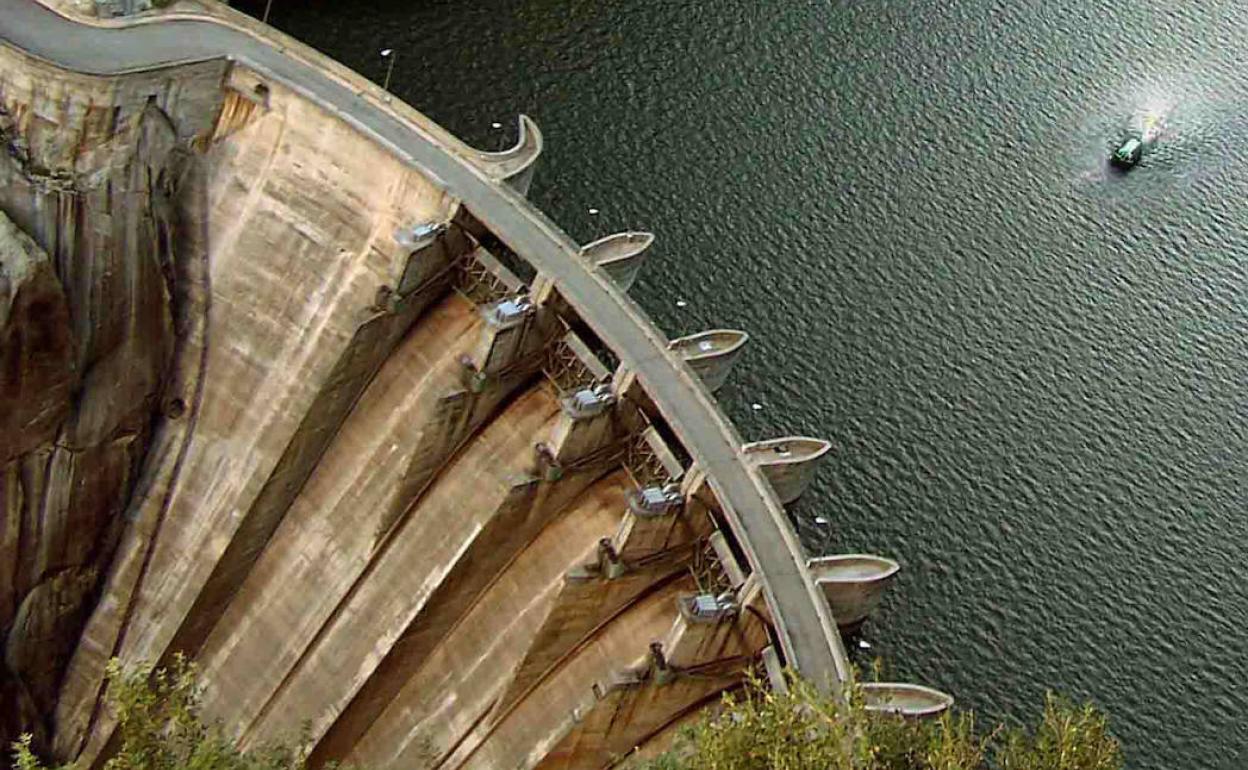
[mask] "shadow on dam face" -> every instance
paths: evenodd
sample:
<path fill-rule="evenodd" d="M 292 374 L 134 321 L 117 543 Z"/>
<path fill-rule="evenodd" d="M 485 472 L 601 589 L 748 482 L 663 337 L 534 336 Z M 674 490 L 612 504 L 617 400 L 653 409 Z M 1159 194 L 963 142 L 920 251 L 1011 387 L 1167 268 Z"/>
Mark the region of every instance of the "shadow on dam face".
<path fill-rule="evenodd" d="M 106 664 L 114 656 L 127 666 L 189 653 L 202 668 L 205 708 L 244 749 L 291 737 L 309 725 L 314 765 L 341 759 L 383 766 L 436 758 L 438 767 L 603 765 L 637 747 L 657 752 L 697 708 L 737 685 L 773 640 L 761 581 L 724 525 L 727 508 L 647 389 L 552 278 L 506 244 L 437 178 L 408 163 L 340 116 L 242 63 L 219 61 L 111 76 L 79 76 L 1 46 L 0 132 L 11 150 L 1 164 L 0 208 L 13 223 L 0 242 L 29 266 L 0 335 L 44 340 L 42 356 L 18 355 L 0 399 L 26 410 L 0 476 L 7 526 L 0 544 L 18 566 L 0 582 L 0 619 L 8 633 L 1 706 L 53 747 L 59 756 L 98 768 L 117 745 L 116 715 L 107 705 Z M 653 236 L 638 232 L 609 237 L 581 251 L 574 275 L 629 282 Z M 661 334 L 631 310 L 651 360 L 698 363 L 675 372 L 699 399 L 728 373 L 718 354 L 674 357 Z M 470 153 L 419 116 L 409 118 L 465 161 L 522 170 L 527 185 L 540 134 L 503 159 Z M 321 61 L 329 75 L 370 93 L 357 76 Z M 35 643 L 49 637 L 53 653 L 35 661 Z"/>

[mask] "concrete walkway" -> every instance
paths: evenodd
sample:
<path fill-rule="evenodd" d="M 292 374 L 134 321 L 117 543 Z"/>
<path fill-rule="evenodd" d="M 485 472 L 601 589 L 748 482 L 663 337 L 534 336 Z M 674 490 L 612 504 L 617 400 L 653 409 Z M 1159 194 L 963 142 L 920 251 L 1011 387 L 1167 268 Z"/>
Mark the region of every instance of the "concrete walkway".
<path fill-rule="evenodd" d="M 428 128 L 413 124 L 379 102 L 362 95 L 314 65 L 286 54 L 276 44 L 214 18 L 182 18 L 126 26 L 102 27 L 70 21 L 32 0 L 0 0 L 0 39 L 60 67 L 84 73 L 108 75 L 218 58 L 236 60 L 294 89 L 372 137 L 445 188 L 508 246 L 556 284 L 560 292 L 638 378 L 697 463 L 709 475 L 731 526 L 762 583 L 789 663 L 826 690 L 847 677 L 848 665 L 836 626 L 821 594 L 805 568 L 803 553 L 782 509 L 757 470 L 741 454 L 742 441 L 715 402 L 667 346 L 667 341 L 624 293 L 580 259 L 578 245 L 509 186 L 497 183 Z"/>

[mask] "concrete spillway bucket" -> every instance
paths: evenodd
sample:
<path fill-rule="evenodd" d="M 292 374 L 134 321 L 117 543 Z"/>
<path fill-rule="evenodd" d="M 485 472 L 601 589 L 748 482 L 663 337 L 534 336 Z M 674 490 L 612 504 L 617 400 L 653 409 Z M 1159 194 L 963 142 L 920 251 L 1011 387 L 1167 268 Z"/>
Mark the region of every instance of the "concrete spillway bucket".
<path fill-rule="evenodd" d="M 537 161 L 543 149 L 543 138 L 537 125 L 529 116 L 521 114 L 518 119 L 519 124 L 517 142 L 510 148 L 496 152 L 477 151 L 474 159 L 477 165 L 485 170 L 487 174 L 496 180 L 506 182 L 523 195 L 527 193 L 531 184 Z"/>
<path fill-rule="evenodd" d="M 828 556 L 810 560 L 808 566 L 816 583 L 823 592 L 838 626 L 843 633 L 852 633 L 876 610 L 886 590 L 900 570 L 900 565 L 894 560 L 879 556 L 864 554 L 848 554 Z"/>
<path fill-rule="evenodd" d="M 759 467 L 772 486 L 781 502 L 785 504 L 793 502 L 806 490 L 813 478 L 820 460 L 831 450 L 831 443 L 825 440 L 809 437 L 794 436 L 764 441 L 747 443 L 743 447 L 748 459 Z"/>
<path fill-rule="evenodd" d="M 618 286 L 627 291 L 635 281 L 642 264 L 644 252 L 652 245 L 655 236 L 651 233 L 640 231 L 630 231 L 615 234 L 596 240 L 582 247 L 581 252 L 582 258 L 608 275 Z"/>
<path fill-rule="evenodd" d="M 923 718 L 935 716 L 950 708 L 954 702 L 952 696 L 929 687 L 905 683 L 872 682 L 861 685 L 867 711 L 894 714 L 912 718 Z"/>
<path fill-rule="evenodd" d="M 669 348 L 678 353 L 696 374 L 702 379 L 708 390 L 715 392 L 723 385 L 740 353 L 749 339 L 748 333 L 739 330 L 725 329 L 714 329 L 672 340 L 669 344 Z"/>

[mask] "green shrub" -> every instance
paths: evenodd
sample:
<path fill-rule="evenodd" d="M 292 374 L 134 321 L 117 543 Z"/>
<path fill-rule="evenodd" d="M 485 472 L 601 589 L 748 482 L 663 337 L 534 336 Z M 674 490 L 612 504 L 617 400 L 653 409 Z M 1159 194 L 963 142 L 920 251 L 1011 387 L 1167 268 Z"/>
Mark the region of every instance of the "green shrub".
<path fill-rule="evenodd" d="M 845 704 L 819 694 L 810 684 L 790 676 L 788 693 L 779 693 L 752 679 L 740 694 L 725 696 L 719 712 L 705 717 L 680 735 L 673 750 L 654 760 L 636 765 L 641 770 L 989 770 L 1120 770 L 1124 764 L 1119 744 L 1110 734 L 1106 718 L 1090 705 L 1077 706 L 1049 695 L 1039 727 L 1033 732 L 999 727 L 985 734 L 978 732 L 972 713 L 950 711 L 933 720 L 915 720 L 866 711 L 860 688 L 851 684 Z"/>
<path fill-rule="evenodd" d="M 918 721 L 866 711 L 860 688 L 851 684 L 846 703 L 819 694 L 808 682 L 790 676 L 787 692 L 775 692 L 752 678 L 739 693 L 725 696 L 720 708 L 682 733 L 673 751 L 636 767 L 647 770 L 989 770 L 1122 770 L 1123 760 L 1119 744 L 1109 732 L 1107 718 L 1089 704 L 1078 706 L 1051 695 L 1046 698 L 1042 719 L 1034 731 L 997 728 L 985 735 L 977 731 L 973 714 L 948 711 L 936 720 Z M 141 668 L 124 674 L 115 661 L 109 664 L 110 702 L 119 717 L 120 751 L 105 764 L 106 770 L 304 770 L 306 737 L 299 746 L 272 746 L 244 754 L 214 726 L 205 722 L 201 713 L 201 691 L 194 666 L 180 657 L 170 669 Z M 50 770 L 33 754 L 29 734 L 14 745 L 13 770 Z M 431 748 L 419 763 L 429 764 L 436 755 Z"/>
<path fill-rule="evenodd" d="M 153 670 L 149 667 L 122 673 L 116 661 L 110 662 L 108 673 L 110 681 L 110 701 L 119 717 L 120 749 L 105 765 L 106 770 L 303 770 L 306 752 L 300 747 L 274 746 L 247 753 L 239 752 L 217 727 L 204 722 L 201 713 L 201 690 L 194 665 L 178 656 L 171 668 Z M 14 744 L 14 770 L 50 770 L 32 752 L 30 735 Z"/>
<path fill-rule="evenodd" d="M 1019 729 L 1008 733 L 998 759 L 998 766 L 1003 770 L 1117 770 L 1123 763 L 1119 744 L 1109 732 L 1107 718 L 1088 703 L 1078 707 L 1066 700 L 1049 694 L 1046 699 L 1042 721 L 1033 734 Z"/>

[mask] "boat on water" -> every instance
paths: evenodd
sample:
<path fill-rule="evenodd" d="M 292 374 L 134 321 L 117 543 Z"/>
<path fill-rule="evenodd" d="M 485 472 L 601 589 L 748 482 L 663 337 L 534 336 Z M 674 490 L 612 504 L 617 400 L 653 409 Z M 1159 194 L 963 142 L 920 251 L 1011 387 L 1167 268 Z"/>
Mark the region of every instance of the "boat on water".
<path fill-rule="evenodd" d="M 782 504 L 791 503 L 803 493 L 813 478 L 819 460 L 831 450 L 831 443 L 827 440 L 801 436 L 791 436 L 782 438 L 744 444 L 743 449 L 749 460 L 757 465 L 772 486 Z"/>
<path fill-rule="evenodd" d="M 1114 150 L 1110 157 L 1110 164 L 1125 170 L 1133 167 L 1142 159 L 1143 145 L 1142 140 L 1136 137 L 1128 137 Z"/>
<path fill-rule="evenodd" d="M 852 634 L 876 610 L 886 590 L 900 570 L 900 565 L 895 561 L 885 557 L 867 554 L 847 554 L 822 557 L 810 560 L 808 566 L 816 583 L 822 591 L 842 634 Z"/>
<path fill-rule="evenodd" d="M 911 718 L 924 718 L 938 715 L 953 705 L 954 701 L 952 696 L 929 687 L 907 683 L 869 682 L 861 685 L 866 709 L 874 712 L 894 714 Z"/>
<path fill-rule="evenodd" d="M 669 348 L 680 355 L 700 378 L 711 392 L 718 390 L 724 383 L 737 356 L 750 337 L 748 333 L 740 330 L 726 329 L 714 329 L 674 339 L 669 342 Z"/>

